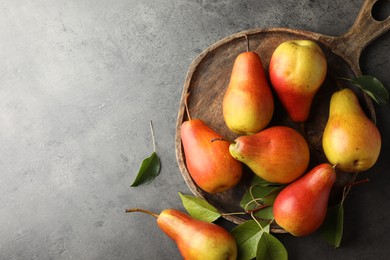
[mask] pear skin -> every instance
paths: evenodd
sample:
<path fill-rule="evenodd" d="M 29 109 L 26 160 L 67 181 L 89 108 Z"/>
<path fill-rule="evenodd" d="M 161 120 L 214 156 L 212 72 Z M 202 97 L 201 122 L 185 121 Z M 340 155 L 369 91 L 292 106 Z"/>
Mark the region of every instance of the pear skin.
<path fill-rule="evenodd" d="M 381 139 L 380 132 L 372 121 L 364 113 L 354 92 L 349 89 L 343 89 L 333 94 L 330 102 L 329 117 L 323 134 L 322 143 L 324 152 L 328 160 L 331 164 L 336 165 L 340 169 L 347 172 L 359 172 L 367 170 L 373 166 L 377 160 L 379 156 L 381 148 Z"/>
<path fill-rule="evenodd" d="M 277 94 L 282 104 L 291 118 L 295 122 L 302 122 L 306 121 L 309 115 L 312 102 L 315 95 L 325 79 L 327 71 L 327 63 L 325 55 L 319 45 L 313 41 L 309 40 L 294 40 L 281 43 L 275 50 L 272 55 L 270 60 L 269 71 L 271 83 Z"/>
<path fill-rule="evenodd" d="M 271 120 L 274 109 L 274 100 L 268 83 L 264 71 L 261 59 L 257 53 L 248 51 L 238 55 L 234 63 L 232 71 L 229 85 L 224 95 L 222 106 L 224 119 L 226 124 L 231 131 L 238 134 L 251 134 L 256 133 L 265 128 Z"/>
<path fill-rule="evenodd" d="M 240 181 L 242 173 L 242 164 L 233 158 L 229 152 L 229 143 L 225 141 L 218 141 L 212 142 L 213 139 L 219 139 L 223 138 L 222 136 L 213 130 L 200 119 L 192 119 L 184 122 L 181 126 L 181 138 L 184 151 L 186 164 L 189 174 L 197 185 L 206 192 L 215 193 L 225 191 L 232 188 Z"/>
<path fill-rule="evenodd" d="M 159 215 L 149 211 L 137 208 L 126 209 L 126 213 L 135 212 L 144 212 L 157 218 L 157 223 L 161 230 L 176 243 L 181 254 L 185 260 L 202 260 L 206 259 L 211 260 L 237 260 L 237 245 L 235 240 L 231 234 L 223 228 L 215 224 L 195 219 L 188 215 L 176 209 L 167 209 L 162 211 Z"/>
<path fill-rule="evenodd" d="M 238 137 L 230 146 L 229 151 L 232 156 L 245 164 L 258 176 L 270 182 L 285 184 L 291 182 L 299 177 L 304 173 L 308 166 L 310 158 L 309 149 L 306 140 L 295 130 L 289 127 L 283 126 L 272 126 L 254 135 L 242 136 Z"/>
<path fill-rule="evenodd" d="M 274 202 L 273 209 L 274 216 L 276 223 L 294 236 L 306 236 L 317 230 L 322 224 L 326 216 L 330 191 L 336 180 L 336 174 L 334 169 L 328 162 L 317 166 L 301 177 L 284 188 L 277 196 Z"/>

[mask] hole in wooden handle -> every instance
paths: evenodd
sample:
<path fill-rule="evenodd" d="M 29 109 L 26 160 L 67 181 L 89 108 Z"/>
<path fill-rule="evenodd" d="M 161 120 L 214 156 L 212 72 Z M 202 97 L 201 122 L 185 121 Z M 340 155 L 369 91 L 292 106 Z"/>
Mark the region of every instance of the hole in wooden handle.
<path fill-rule="evenodd" d="M 389 18 L 390 16 L 390 0 L 380 0 L 376 2 L 375 2 L 372 9 L 371 13 L 373 18 L 378 21 L 383 21 Z"/>

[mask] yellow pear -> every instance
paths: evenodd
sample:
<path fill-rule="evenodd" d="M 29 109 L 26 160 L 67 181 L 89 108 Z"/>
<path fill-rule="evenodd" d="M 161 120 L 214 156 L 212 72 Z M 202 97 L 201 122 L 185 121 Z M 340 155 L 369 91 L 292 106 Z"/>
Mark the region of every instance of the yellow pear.
<path fill-rule="evenodd" d="M 381 147 L 381 138 L 380 133 L 375 125 L 364 113 L 354 92 L 349 89 L 342 89 L 332 95 L 330 103 L 329 116 L 323 135 L 322 142 L 324 153 L 331 164 L 336 165 L 340 169 L 347 172 L 359 172 L 367 170 L 373 166 L 378 159 Z"/>
<path fill-rule="evenodd" d="M 272 118 L 274 110 L 274 101 L 264 70 L 261 59 L 256 52 L 247 51 L 238 55 L 234 63 L 229 84 L 222 103 L 224 120 L 230 130 L 238 134 L 253 134 L 258 132 L 263 129 L 268 125 Z"/>

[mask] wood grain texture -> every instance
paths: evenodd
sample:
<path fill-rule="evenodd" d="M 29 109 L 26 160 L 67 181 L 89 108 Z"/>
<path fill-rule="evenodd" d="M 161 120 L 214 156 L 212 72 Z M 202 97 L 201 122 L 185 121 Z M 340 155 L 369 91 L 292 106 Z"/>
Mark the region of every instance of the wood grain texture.
<path fill-rule="evenodd" d="M 205 50 L 193 61 L 188 70 L 183 89 L 182 96 L 177 118 L 175 142 L 176 155 L 179 167 L 183 177 L 193 194 L 206 200 L 222 212 L 233 212 L 242 211 L 239 205 L 240 200 L 248 188 L 253 173 L 246 167 L 242 180 L 235 188 L 228 191 L 216 194 L 210 194 L 201 190 L 193 181 L 187 170 L 185 162 L 185 155 L 182 148 L 180 132 L 180 127 L 183 121 L 188 120 L 185 111 L 184 100 L 189 92 L 188 107 L 192 118 L 200 118 L 213 129 L 230 140 L 236 139 L 237 135 L 231 132 L 224 123 L 222 112 L 222 100 L 230 79 L 230 75 L 235 58 L 242 52 L 246 51 L 246 45 L 245 34 L 249 39 L 250 50 L 257 52 L 261 59 L 267 75 L 270 58 L 275 48 L 281 43 L 288 40 L 303 39 L 309 39 L 318 43 L 325 53 L 328 64 L 328 70 L 326 79 L 314 99 L 310 115 L 303 127 L 291 121 L 274 93 L 275 105 L 275 112 L 270 125 L 284 125 L 289 126 L 301 132 L 309 143 L 311 155 L 309 168 L 326 161 L 321 145 L 322 135 L 328 116 L 330 96 L 342 86 L 351 88 L 358 94 L 363 108 L 375 123 L 375 111 L 370 98 L 360 92 L 355 87 L 337 78 L 342 77 L 350 78 L 361 75 L 359 60 L 361 51 L 372 41 L 390 29 L 390 22 L 389 18 L 381 22 L 375 21 L 371 15 L 371 9 L 376 0 L 366 0 L 352 28 L 345 34 L 339 37 L 334 37 L 313 32 L 283 28 L 259 29 L 251 29 L 231 35 L 212 45 Z M 352 180 L 352 174 L 338 172 L 338 180 L 331 193 L 330 204 L 339 201 L 343 187 Z M 234 223 L 239 224 L 251 217 L 244 215 L 234 215 L 224 217 Z M 275 224 L 271 228 L 271 232 L 285 232 L 279 227 Z"/>

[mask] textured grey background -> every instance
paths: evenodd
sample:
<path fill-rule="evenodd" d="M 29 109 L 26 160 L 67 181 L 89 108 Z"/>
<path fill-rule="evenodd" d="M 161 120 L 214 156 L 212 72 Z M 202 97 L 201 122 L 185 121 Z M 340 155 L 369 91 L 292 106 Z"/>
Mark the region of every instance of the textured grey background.
<path fill-rule="evenodd" d="M 182 209 L 177 192 L 190 193 L 177 166 L 174 149 L 175 122 L 185 75 L 192 60 L 205 48 L 228 35 L 250 28 L 281 27 L 298 28 L 336 36 L 346 32 L 353 23 L 363 0 L 295 1 L 291 0 L 207 1 L 154 1 L 150 0 L 80 1 L 12 1 L 0 0 L 0 259 L 181 259 L 175 244 L 158 229 L 153 218 L 139 214 L 124 214 L 124 208 L 137 206 L 158 212 L 167 207 Z M 388 244 L 390 184 L 389 170 L 390 128 L 389 105 L 377 107 L 379 127 L 383 135 L 383 152 L 377 165 L 367 175 L 371 182 L 354 188 L 347 201 L 345 232 L 341 249 L 332 249 L 317 235 L 298 239 L 288 235 L 277 236 L 285 245 L 292 259 L 385 259 L 390 253 Z M 386 34 L 369 46 L 362 55 L 361 64 L 363 72 L 376 76 L 389 88 L 390 84 L 390 34 Z M 162 170 L 159 177 L 150 185 L 130 188 L 141 161 L 152 152 L 152 145 L 149 127 L 150 119 L 154 124 L 158 152 L 162 161 Z M 232 225 L 222 219 L 219 224 L 231 229 Z"/>

